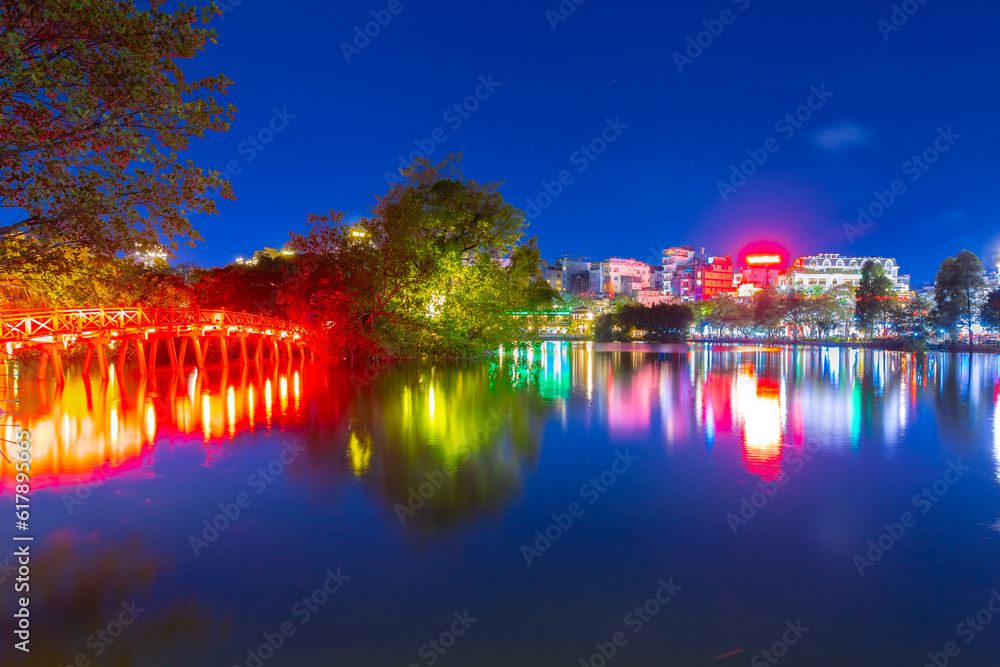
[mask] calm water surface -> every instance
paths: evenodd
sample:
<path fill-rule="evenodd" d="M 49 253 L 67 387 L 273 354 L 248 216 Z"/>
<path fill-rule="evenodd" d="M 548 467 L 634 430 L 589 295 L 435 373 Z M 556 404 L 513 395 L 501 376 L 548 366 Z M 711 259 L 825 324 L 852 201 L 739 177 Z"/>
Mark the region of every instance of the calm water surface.
<path fill-rule="evenodd" d="M 10 604 L 4 604 L 4 664 L 67 665 L 84 658 L 97 665 L 343 665 L 348 666 L 479 665 L 910 665 L 939 664 L 1000 665 L 1000 615 L 988 610 L 1000 579 L 1000 454 L 998 356 L 914 355 L 834 348 L 549 344 L 479 364 L 416 363 L 391 367 L 292 365 L 141 378 L 126 367 L 108 384 L 82 381 L 76 368 L 61 393 L 22 367 L 16 395 L 34 438 L 33 494 L 32 651 L 26 658 L 11 651 Z M 11 554 L 14 479 L 3 460 L 0 559 Z M 13 597 L 13 574 L 4 568 L 1 600 Z"/>

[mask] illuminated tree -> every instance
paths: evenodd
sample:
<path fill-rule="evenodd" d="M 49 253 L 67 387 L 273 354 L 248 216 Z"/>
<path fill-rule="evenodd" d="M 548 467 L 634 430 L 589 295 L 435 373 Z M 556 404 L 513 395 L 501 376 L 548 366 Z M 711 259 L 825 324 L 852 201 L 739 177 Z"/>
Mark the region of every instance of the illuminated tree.
<path fill-rule="evenodd" d="M 974 343 L 971 329 L 976 320 L 978 310 L 986 289 L 985 270 L 983 264 L 974 253 L 964 250 L 956 256 L 947 258 L 941 265 L 935 279 L 935 311 L 938 322 L 951 331 L 964 328 L 968 331 L 970 344 Z"/>
<path fill-rule="evenodd" d="M 980 312 L 980 321 L 983 327 L 989 330 L 996 332 L 1000 331 L 1000 289 L 993 289 L 987 296 Z"/>
<path fill-rule="evenodd" d="M 499 184 L 480 184 L 464 178 L 458 170 L 458 157 L 452 156 L 436 165 L 420 158 L 402 173 L 407 181 L 395 184 L 379 199 L 371 215 L 349 225 L 341 212 L 310 216 L 311 227 L 306 234 L 292 234 L 291 247 L 318 259 L 325 276 L 325 291 L 309 296 L 309 304 L 298 307 L 299 312 L 328 312 L 339 331 L 357 332 L 366 342 L 377 341 L 386 355 L 432 354 L 474 355 L 517 336 L 518 329 L 509 312 L 550 307 L 555 293 L 538 280 L 538 253 L 534 242 L 519 243 L 526 225 L 523 213 L 505 201 L 498 191 Z"/>
<path fill-rule="evenodd" d="M 186 217 L 192 213 L 213 213 L 217 210 L 209 194 L 218 191 L 231 198 L 231 186 L 215 172 L 206 173 L 189 161 L 182 163 L 177 159 L 192 137 L 203 137 L 207 130 L 225 131 L 236 109 L 220 107 L 210 93 L 224 93 L 230 82 L 223 75 L 188 81 L 175 60 L 197 56 L 216 35 L 204 26 L 218 10 L 214 5 L 200 10 L 182 5 L 172 12 L 160 11 L 163 0 L 152 0 L 149 10 L 140 10 L 129 0 L 13 0 L 0 3 L 0 116 L 0 206 L 8 212 L 0 221 L 0 243 L 27 232 L 41 242 L 41 250 L 62 244 L 84 246 L 103 256 L 153 245 L 164 238 L 197 237 Z"/>
<path fill-rule="evenodd" d="M 872 260 L 868 260 L 862 267 L 860 282 L 855 292 L 855 315 L 859 328 L 869 331 L 869 337 L 873 336 L 877 325 L 881 324 L 884 333 L 888 321 L 896 306 L 894 286 L 892 280 L 886 276 L 882 265 Z"/>

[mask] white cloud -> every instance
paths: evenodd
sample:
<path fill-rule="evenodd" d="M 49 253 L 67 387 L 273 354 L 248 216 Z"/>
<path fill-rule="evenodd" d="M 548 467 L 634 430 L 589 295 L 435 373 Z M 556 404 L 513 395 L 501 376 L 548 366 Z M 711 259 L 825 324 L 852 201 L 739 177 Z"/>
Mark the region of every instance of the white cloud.
<path fill-rule="evenodd" d="M 862 145 L 870 143 L 873 138 L 872 133 L 857 125 L 846 122 L 839 123 L 819 130 L 813 137 L 813 141 L 822 148 L 831 151 L 837 151 L 852 145 Z"/>

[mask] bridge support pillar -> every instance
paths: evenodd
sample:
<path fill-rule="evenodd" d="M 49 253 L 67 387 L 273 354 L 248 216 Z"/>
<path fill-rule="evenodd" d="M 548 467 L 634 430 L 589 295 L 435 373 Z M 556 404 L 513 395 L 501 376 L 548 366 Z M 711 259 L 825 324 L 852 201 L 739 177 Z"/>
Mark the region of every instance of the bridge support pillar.
<path fill-rule="evenodd" d="M 200 341 L 196 335 L 189 336 L 192 346 L 195 352 L 197 368 L 201 371 L 204 371 L 205 367 L 204 356 Z"/>
<path fill-rule="evenodd" d="M 280 353 L 277 339 L 272 339 L 271 343 L 273 347 L 273 357 L 272 362 L 277 363 L 280 359 Z"/>
<path fill-rule="evenodd" d="M 178 373 L 178 359 L 177 352 L 175 348 L 174 339 L 171 337 L 164 340 L 167 347 L 171 368 L 174 373 Z"/>
<path fill-rule="evenodd" d="M 88 342 L 84 357 L 82 373 L 85 379 L 89 378 L 90 371 L 94 353 L 94 348 L 93 344 Z"/>
<path fill-rule="evenodd" d="M 124 366 L 126 355 L 128 343 L 128 339 L 120 339 L 120 350 L 118 356 L 117 367 L 120 373 Z"/>
<path fill-rule="evenodd" d="M 65 385 L 65 378 L 63 365 L 60 350 L 58 346 L 48 346 L 42 352 L 39 370 L 39 380 L 43 381 L 46 379 L 48 363 L 51 360 L 57 386 L 61 387 Z"/>
<path fill-rule="evenodd" d="M 293 356 L 291 341 L 290 339 L 286 338 L 285 343 L 287 353 L 289 361 L 293 359 L 294 354 Z"/>
<path fill-rule="evenodd" d="M 154 338 L 150 344 L 150 349 L 148 367 L 150 372 L 155 371 L 157 354 L 160 340 L 158 338 Z"/>
<path fill-rule="evenodd" d="M 145 353 L 145 347 L 144 342 L 140 339 L 135 339 L 134 343 L 136 350 L 136 354 L 139 365 L 140 377 L 147 377 L 147 365 Z"/>
<path fill-rule="evenodd" d="M 246 367 L 248 363 L 247 342 L 245 334 L 239 336 L 240 346 L 240 359 L 241 367 Z"/>
<path fill-rule="evenodd" d="M 226 340 L 225 335 L 221 334 L 218 337 L 221 354 L 221 358 L 222 364 L 224 368 L 228 368 L 229 365 L 228 360 L 228 348 Z"/>

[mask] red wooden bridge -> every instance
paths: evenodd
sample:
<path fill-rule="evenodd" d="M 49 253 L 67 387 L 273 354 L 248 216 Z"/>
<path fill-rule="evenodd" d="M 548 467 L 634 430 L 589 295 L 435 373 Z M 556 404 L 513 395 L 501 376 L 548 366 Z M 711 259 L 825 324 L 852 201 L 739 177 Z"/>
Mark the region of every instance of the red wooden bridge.
<path fill-rule="evenodd" d="M 50 360 L 57 384 L 65 384 L 62 353 L 77 345 L 86 345 L 83 373 L 88 376 L 95 356 L 103 379 L 108 379 L 107 349 L 118 347 L 118 367 L 123 366 L 130 342 L 134 348 L 140 372 L 144 376 L 156 363 L 158 347 L 162 342 L 167 349 L 171 367 L 177 372 L 184 368 L 188 347 L 193 351 L 196 367 L 204 370 L 209 341 L 218 340 L 223 367 L 229 365 L 228 341 L 239 342 L 239 364 L 244 365 L 251 363 L 249 348 L 253 349 L 253 360 L 259 363 L 264 357 L 264 349 L 270 349 L 270 360 L 281 360 L 281 347 L 285 348 L 287 358 L 294 358 L 293 348 L 298 349 L 300 358 L 305 358 L 304 330 L 288 322 L 246 313 L 213 309 L 137 308 L 97 308 L 19 311 L 0 311 L 0 357 L 14 355 L 18 349 L 37 349 L 42 351 L 38 379 L 45 379 Z"/>

